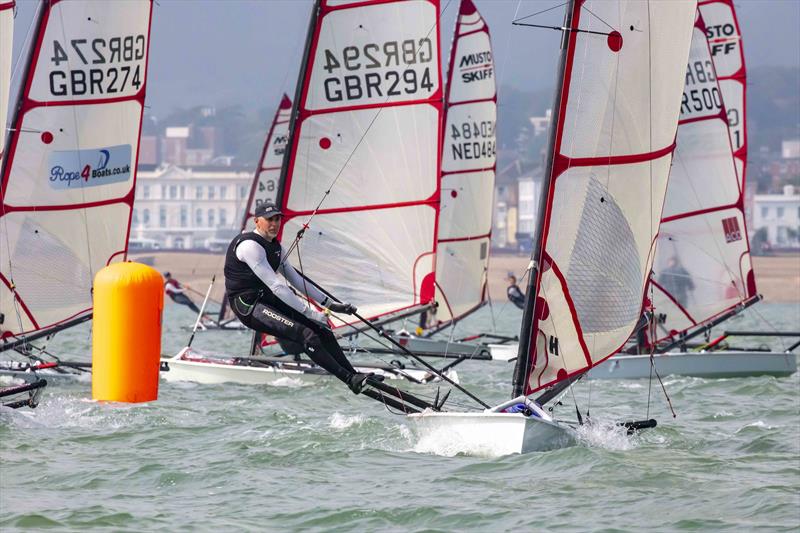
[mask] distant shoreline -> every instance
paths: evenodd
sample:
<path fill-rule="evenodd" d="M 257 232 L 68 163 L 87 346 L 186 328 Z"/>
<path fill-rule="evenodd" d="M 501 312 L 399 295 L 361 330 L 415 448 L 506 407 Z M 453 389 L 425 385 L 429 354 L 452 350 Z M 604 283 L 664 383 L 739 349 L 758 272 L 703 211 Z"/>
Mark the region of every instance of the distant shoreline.
<path fill-rule="evenodd" d="M 148 263 L 161 272 L 169 271 L 180 282 L 189 284 L 193 290 L 205 294 L 212 277 L 216 273 L 216 280 L 211 298 L 218 301 L 224 296 L 224 280 L 222 272 L 224 261 L 224 255 L 215 253 L 189 252 L 157 252 L 139 252 L 130 254 L 130 260 Z M 800 254 L 771 256 L 753 257 L 758 292 L 764 296 L 764 301 L 776 303 L 800 303 Z M 521 278 L 530 261 L 530 257 L 513 254 L 493 254 L 490 260 L 489 291 L 493 300 L 504 302 L 507 284 L 505 279 L 508 272 L 514 272 L 517 277 Z M 193 299 L 201 298 L 196 294 L 192 294 Z"/>

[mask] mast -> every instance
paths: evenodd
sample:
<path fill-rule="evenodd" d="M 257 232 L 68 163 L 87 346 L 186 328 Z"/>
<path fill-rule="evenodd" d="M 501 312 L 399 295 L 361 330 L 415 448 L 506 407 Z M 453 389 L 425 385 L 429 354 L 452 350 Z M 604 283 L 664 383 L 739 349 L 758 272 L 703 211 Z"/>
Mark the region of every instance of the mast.
<path fill-rule="evenodd" d="M 555 92 L 548 138 L 547 156 L 538 211 L 538 220 L 533 241 L 530 269 L 526 286 L 526 295 L 519 339 L 519 344 L 512 384 L 512 398 L 523 394 L 526 379 L 530 369 L 530 342 L 533 323 L 534 302 L 536 301 L 536 283 L 542 258 L 542 239 L 545 222 L 544 214 L 548 204 L 548 196 L 553 169 L 554 149 L 556 138 L 556 127 L 560 119 L 561 102 L 564 89 L 567 52 L 571 31 L 562 31 L 560 56 L 557 77 L 558 81 Z M 577 7 L 576 0 L 570 0 L 566 8 L 563 27 L 572 29 L 573 13 Z"/>

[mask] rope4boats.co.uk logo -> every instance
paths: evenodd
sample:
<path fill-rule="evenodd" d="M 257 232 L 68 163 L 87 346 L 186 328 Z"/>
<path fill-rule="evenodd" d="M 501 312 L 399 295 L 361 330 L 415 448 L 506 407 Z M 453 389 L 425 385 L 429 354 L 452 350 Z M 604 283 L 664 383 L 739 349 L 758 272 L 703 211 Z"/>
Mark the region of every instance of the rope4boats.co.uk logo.
<path fill-rule="evenodd" d="M 49 182 L 51 187 L 55 189 L 66 189 L 97 186 L 128 181 L 131 176 L 131 145 L 118 145 L 109 147 L 94 149 L 55 151 L 51 153 L 49 160 Z"/>

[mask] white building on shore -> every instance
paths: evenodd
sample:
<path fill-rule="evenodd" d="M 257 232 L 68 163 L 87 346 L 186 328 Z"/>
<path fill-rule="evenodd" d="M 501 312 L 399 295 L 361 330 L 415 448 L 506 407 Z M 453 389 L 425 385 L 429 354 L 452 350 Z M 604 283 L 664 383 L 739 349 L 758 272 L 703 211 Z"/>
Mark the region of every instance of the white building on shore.
<path fill-rule="evenodd" d="M 773 249 L 795 249 L 800 248 L 800 195 L 793 185 L 786 185 L 783 189 L 783 194 L 755 194 L 753 202 L 753 231 L 757 232 L 766 227 L 766 241 Z"/>
<path fill-rule="evenodd" d="M 217 167 L 204 167 L 182 168 L 170 164 L 150 170 L 139 168 L 131 226 L 130 245 L 131 250 L 146 248 L 177 249 L 192 249 L 203 248 L 221 251 L 240 229 L 245 205 L 253 178 L 252 170 Z"/>

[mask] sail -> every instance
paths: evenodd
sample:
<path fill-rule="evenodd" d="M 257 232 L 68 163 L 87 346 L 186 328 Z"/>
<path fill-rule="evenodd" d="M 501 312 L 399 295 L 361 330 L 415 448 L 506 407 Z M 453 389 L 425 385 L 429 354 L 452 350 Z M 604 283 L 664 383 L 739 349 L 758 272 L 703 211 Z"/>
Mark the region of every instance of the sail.
<path fill-rule="evenodd" d="M 645 286 L 651 266 L 674 146 L 696 6 L 696 2 L 681 2 L 649 0 L 576 1 L 569 7 L 566 42 L 549 157 L 545 206 L 534 252 L 536 274 L 526 302 L 520 349 L 514 385 L 514 394 L 529 393 L 582 372 L 616 353 L 631 335 L 640 318 Z"/>
<path fill-rule="evenodd" d="M 693 34 L 675 151 L 653 269 L 651 294 L 658 328 L 657 339 L 675 335 L 731 309 L 755 295 L 754 277 L 751 265 L 744 212 L 744 199 L 733 155 L 725 102 L 711 54 L 712 43 L 702 17 L 698 15 Z"/>
<path fill-rule="evenodd" d="M 436 267 L 436 300 L 439 304 L 435 313 L 436 326 L 440 327 L 473 311 L 485 302 L 492 216 L 496 158 L 496 125 L 497 105 L 495 73 L 489 29 L 471 0 L 462 0 L 449 59 L 448 80 L 445 100 L 444 137 L 442 152 L 441 203 L 439 219 Z"/>
<path fill-rule="evenodd" d="M 337 297 L 355 304 L 362 316 L 375 317 L 424 304 L 433 300 L 439 189 L 442 99 L 439 42 L 439 1 L 421 0 L 368 2 L 359 0 L 321 0 L 315 4 L 305 59 L 299 80 L 287 162 L 280 198 L 285 220 L 281 238 L 286 249 L 309 220 L 310 226 L 291 255 L 290 262 Z"/>
<path fill-rule="evenodd" d="M 288 96 L 284 94 L 279 105 L 267 134 L 265 142 L 251 188 L 245 210 L 241 229 L 244 230 L 248 223 L 253 218 L 255 209 L 259 204 L 269 201 L 277 203 L 278 185 L 287 142 L 292 105 Z"/>
<path fill-rule="evenodd" d="M 746 72 L 740 27 L 737 18 L 733 0 L 701 0 L 699 8 L 704 20 L 712 56 L 727 114 L 730 135 L 736 163 L 740 190 L 744 190 L 747 156 L 746 101 Z"/>
<path fill-rule="evenodd" d="M 125 260 L 134 193 L 139 140 L 145 94 L 151 9 L 151 1 L 99 2 L 92 0 L 67 0 L 42 3 L 29 64 L 25 73 L 3 172 L 0 205 L 0 311 L 4 320 L 0 328 L 5 337 L 58 325 L 91 312 L 93 275 L 109 263 Z"/>
<path fill-rule="evenodd" d="M 0 0 L 0 170 L 2 167 L 2 157 L 5 147 L 6 137 L 8 105 L 10 96 L 11 68 L 12 64 L 13 30 L 14 13 L 15 1 L 5 2 Z"/>

